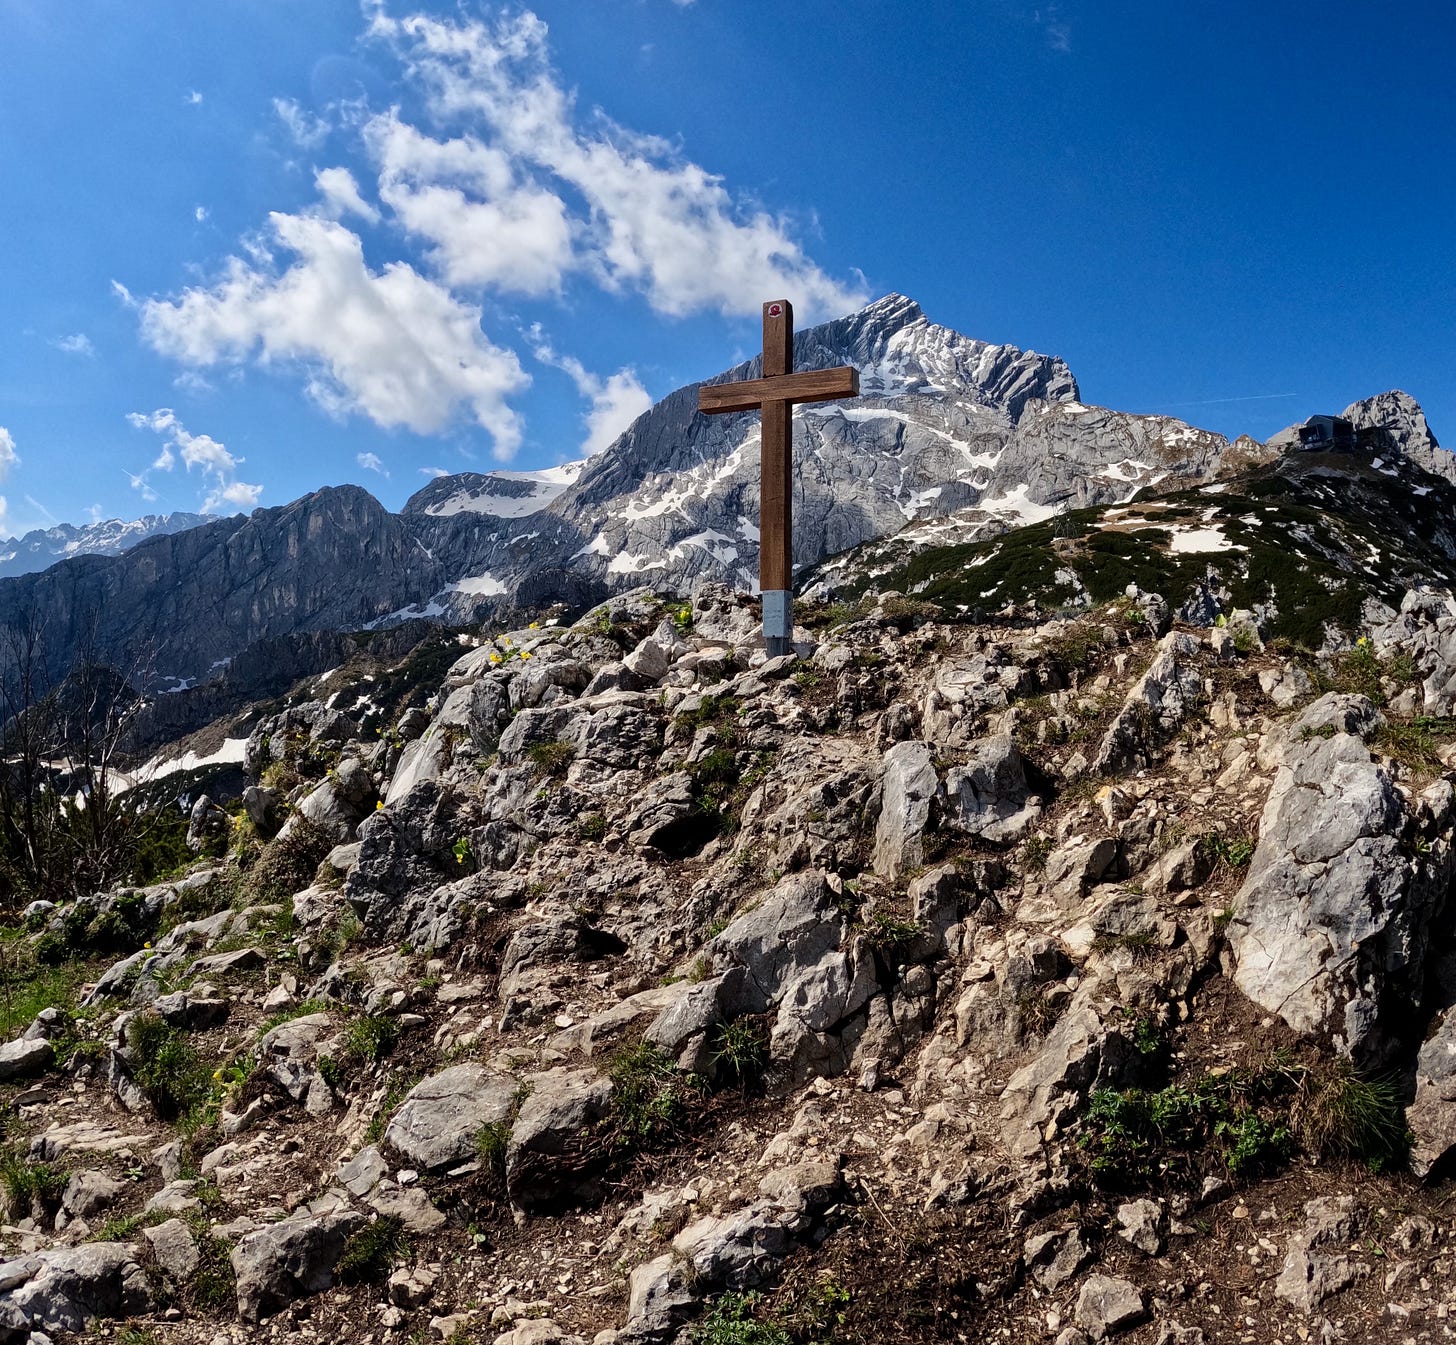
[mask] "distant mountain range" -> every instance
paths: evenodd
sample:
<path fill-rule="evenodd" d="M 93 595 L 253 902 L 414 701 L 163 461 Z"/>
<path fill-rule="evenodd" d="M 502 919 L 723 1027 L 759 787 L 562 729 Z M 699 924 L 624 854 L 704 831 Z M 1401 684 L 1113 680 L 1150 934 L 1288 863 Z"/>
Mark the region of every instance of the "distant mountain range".
<path fill-rule="evenodd" d="M 130 521 L 111 519 L 86 525 L 58 524 L 50 528 L 33 530 L 19 537 L 0 539 L 0 579 L 42 571 L 63 560 L 82 555 L 117 555 L 154 536 L 175 533 L 213 521 L 208 516 L 185 511 L 161 515 L 149 515 Z"/>
<path fill-rule="evenodd" d="M 113 554 L 77 556 L 42 572 L 0 580 L 0 622 L 28 609 L 43 614 L 59 664 L 90 627 L 103 650 L 121 659 L 151 648 L 159 678 L 174 688 L 205 681 L 257 643 L 325 632 L 376 630 L 421 618 L 446 623 L 537 611 L 556 601 L 578 608 L 642 583 L 681 590 L 703 576 L 748 589 L 757 577 L 758 416 L 702 417 L 695 383 L 674 392 L 641 416 L 609 449 L 587 461 L 539 472 L 472 473 L 438 478 L 392 514 L 359 486 L 328 488 L 281 507 L 174 528 L 146 519 L 153 532 Z M 853 364 L 862 372 L 860 399 L 798 408 L 795 418 L 795 557 L 823 593 L 842 583 L 857 590 L 926 547 L 976 541 L 1071 510 L 1123 505 L 1141 492 L 1182 492 L 1259 468 L 1299 441 L 1228 440 L 1167 416 L 1140 416 L 1083 404 L 1072 371 L 1058 358 L 978 341 L 931 322 L 912 300 L 893 294 L 848 317 L 801 332 L 794 343 L 797 369 Z M 1417 472 L 1456 477 L 1413 399 L 1393 392 L 1347 408 L 1344 417 L 1372 430 Z M 710 383 L 758 376 L 756 359 L 714 376 Z"/>

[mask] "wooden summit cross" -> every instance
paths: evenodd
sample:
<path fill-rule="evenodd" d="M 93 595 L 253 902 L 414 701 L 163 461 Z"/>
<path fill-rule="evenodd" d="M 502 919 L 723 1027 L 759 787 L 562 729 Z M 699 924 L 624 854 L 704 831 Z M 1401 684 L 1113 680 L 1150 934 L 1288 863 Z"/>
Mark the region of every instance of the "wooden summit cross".
<path fill-rule="evenodd" d="M 792 406 L 859 396 L 859 374 L 852 366 L 793 373 L 793 320 L 791 304 L 783 299 L 763 304 L 763 378 L 699 387 L 699 411 L 705 415 L 724 414 L 761 409 L 760 582 L 764 639 L 770 657 L 788 653 L 792 642 Z"/>

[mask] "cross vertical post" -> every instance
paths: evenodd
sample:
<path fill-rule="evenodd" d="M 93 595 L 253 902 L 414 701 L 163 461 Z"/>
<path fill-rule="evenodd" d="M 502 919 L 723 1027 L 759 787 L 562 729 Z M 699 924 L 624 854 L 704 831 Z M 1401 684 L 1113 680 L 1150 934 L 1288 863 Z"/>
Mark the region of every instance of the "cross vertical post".
<path fill-rule="evenodd" d="M 793 638 L 792 587 L 792 404 L 783 400 L 764 400 L 761 413 L 760 576 L 763 634 L 768 655 L 774 657 L 788 652 Z M 763 378 L 787 377 L 792 370 L 793 318 L 788 300 L 763 305 Z"/>
<path fill-rule="evenodd" d="M 761 409 L 760 584 L 765 647 L 771 658 L 791 651 L 793 631 L 792 594 L 792 405 L 799 403 L 827 401 L 859 396 L 858 370 L 848 367 L 793 373 L 793 310 L 788 300 L 774 300 L 763 305 L 763 351 L 761 379 L 701 386 L 699 390 L 699 411 L 704 414 L 722 414 Z"/>

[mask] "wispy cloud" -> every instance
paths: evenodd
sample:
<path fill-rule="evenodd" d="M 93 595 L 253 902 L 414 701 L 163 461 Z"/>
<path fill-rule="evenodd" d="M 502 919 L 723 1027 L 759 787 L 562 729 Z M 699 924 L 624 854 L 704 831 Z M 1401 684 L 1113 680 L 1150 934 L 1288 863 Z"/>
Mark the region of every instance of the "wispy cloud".
<path fill-rule="evenodd" d="M 10 431 L 4 427 L 0 427 L 0 482 L 4 481 L 15 466 L 19 465 L 21 460 L 17 452 L 14 438 Z"/>
<path fill-rule="evenodd" d="M 362 468 L 379 474 L 388 479 L 389 473 L 386 469 L 382 460 L 378 455 L 372 452 L 362 452 L 356 455 L 356 462 Z"/>
<path fill-rule="evenodd" d="M 1067 53 L 1072 52 L 1072 30 L 1059 5 L 1053 4 L 1045 8 L 1034 11 L 1033 20 L 1042 30 L 1050 47 L 1056 52 Z"/>
<path fill-rule="evenodd" d="M 549 344 L 539 326 L 534 326 L 530 333 L 536 359 L 567 373 L 583 397 L 590 399 L 591 407 L 582 417 L 587 433 L 581 449 L 586 456 L 593 456 L 610 446 L 631 423 L 651 407 L 652 401 L 633 368 L 624 368 L 605 378 L 588 371 L 576 357 L 560 355 Z"/>
<path fill-rule="evenodd" d="M 296 144 L 302 149 L 317 149 L 325 142 L 330 130 L 328 122 L 304 108 L 295 99 L 275 98 L 273 102 L 274 111 Z"/>
<path fill-rule="evenodd" d="M 362 197 L 357 181 L 348 169 L 340 166 L 315 171 L 315 184 L 322 197 L 324 212 L 332 218 L 339 219 L 351 214 L 356 215 L 371 223 L 379 223 L 380 212 Z"/>
<path fill-rule="evenodd" d="M 205 434 L 195 435 L 189 432 L 170 408 L 159 408 L 151 413 L 129 413 L 126 418 L 134 428 L 151 430 L 164 438 L 163 447 L 151 466 L 141 473 L 127 473 L 133 487 L 148 501 L 156 501 L 157 495 L 147 478 L 154 471 L 172 472 L 179 457 L 188 473 L 197 468 L 205 481 L 206 491 L 200 507 L 203 513 L 215 512 L 228 505 L 236 509 L 256 508 L 263 491 L 263 486 L 237 481 L 235 472 L 245 459 L 236 457 L 220 442 Z"/>
<path fill-rule="evenodd" d="M 201 104 L 204 100 L 204 96 L 200 91 L 192 90 L 184 97 L 184 102 L 191 106 L 196 106 Z"/>
<path fill-rule="evenodd" d="M 55 348 L 65 353 L 89 357 L 94 356 L 95 352 L 94 346 L 89 337 L 83 333 L 74 333 L 57 338 L 52 343 Z"/>
<path fill-rule="evenodd" d="M 657 311 L 674 316 L 713 310 L 735 315 L 757 312 L 759 293 L 788 292 L 807 316 L 836 315 L 860 306 L 867 296 L 861 283 L 837 281 L 818 268 L 795 238 L 792 222 L 734 196 L 720 178 L 688 159 L 669 141 L 620 126 L 599 110 L 584 118 L 550 63 L 547 26 L 530 10 L 507 14 L 493 21 L 416 14 L 394 19 L 377 5 L 368 31 L 395 46 L 439 122 L 469 126 L 468 135 L 438 141 L 390 117 L 372 125 L 383 187 L 397 197 L 404 226 L 434 243 L 442 273 L 470 284 L 461 249 L 462 217 L 495 218 L 503 229 L 542 233 L 547 246 L 533 281 L 543 289 L 570 271 L 585 271 L 607 290 L 640 291 Z"/>
<path fill-rule="evenodd" d="M 514 353 L 492 345 L 480 331 L 481 311 L 399 261 L 375 273 L 365 264 L 361 239 L 334 220 L 274 213 L 270 219 L 274 241 L 294 258 L 286 270 L 233 258 L 216 284 L 188 289 L 177 300 L 149 300 L 142 305 L 142 333 L 154 348 L 189 365 L 203 367 L 257 359 L 260 364 L 298 367 L 304 374 L 308 393 L 326 411 L 341 418 L 359 412 L 383 427 L 403 427 L 425 435 L 445 429 L 462 409 L 493 436 L 497 457 L 512 457 L 521 438 L 519 419 L 506 400 L 530 382 Z"/>

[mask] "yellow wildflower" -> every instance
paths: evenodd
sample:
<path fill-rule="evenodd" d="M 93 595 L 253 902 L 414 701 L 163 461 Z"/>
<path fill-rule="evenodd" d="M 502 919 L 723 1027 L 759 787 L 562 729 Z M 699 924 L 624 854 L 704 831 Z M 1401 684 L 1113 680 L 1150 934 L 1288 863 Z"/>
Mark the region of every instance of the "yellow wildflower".
<path fill-rule="evenodd" d="M 498 664 L 502 662 L 502 656 L 498 653 L 492 653 L 489 657 L 489 662 L 492 664 Z"/>
<path fill-rule="evenodd" d="M 377 800 L 376 805 L 376 811 L 382 809 L 384 805 L 382 800 Z"/>
<path fill-rule="evenodd" d="M 144 942 L 144 949 L 151 949 L 153 944 L 149 941 L 146 942 Z"/>
<path fill-rule="evenodd" d="M 540 628 L 540 623 L 535 621 L 530 623 L 528 628 L 532 630 L 536 630 Z"/>
<path fill-rule="evenodd" d="M 522 651 L 519 656 L 523 662 L 532 658 L 532 654 L 528 651 Z"/>

